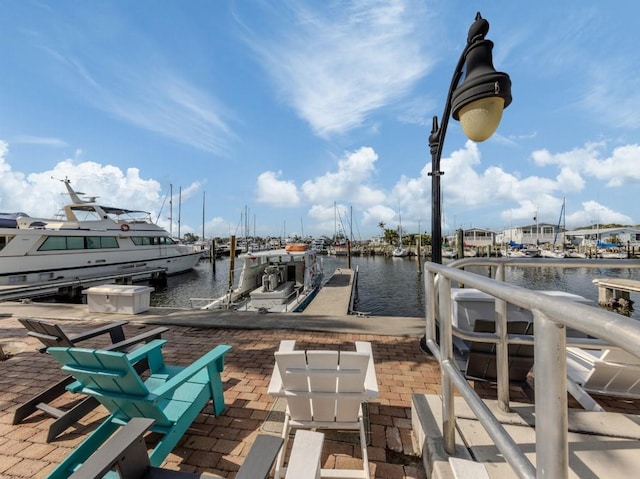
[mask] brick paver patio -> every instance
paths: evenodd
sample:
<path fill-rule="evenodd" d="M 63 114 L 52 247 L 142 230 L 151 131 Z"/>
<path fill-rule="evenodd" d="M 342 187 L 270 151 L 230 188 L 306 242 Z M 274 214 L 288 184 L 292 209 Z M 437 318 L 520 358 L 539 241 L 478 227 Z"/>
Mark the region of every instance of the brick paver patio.
<path fill-rule="evenodd" d="M 414 450 L 410 414 L 412 393 L 438 393 L 440 389 L 440 371 L 436 361 L 423 355 L 418 348 L 418 339 L 410 337 L 287 331 L 283 330 L 231 330 L 172 326 L 164 337 L 169 340 L 164 349 L 166 363 L 187 365 L 217 344 L 230 344 L 234 349 L 225 357 L 225 368 L 222 374 L 227 407 L 221 417 L 213 417 L 208 405 L 162 466 L 174 470 L 215 473 L 223 477 L 233 478 L 257 434 L 264 431 L 264 425 L 274 405 L 274 399 L 266 393 L 274 362 L 273 355 L 282 339 L 294 339 L 300 349 L 337 349 L 354 350 L 354 341 L 371 341 L 380 391 L 379 397 L 368 406 L 371 437 L 368 450 L 372 477 L 380 479 L 425 478 L 421 459 Z M 53 359 L 35 350 L 39 343 L 26 336 L 26 331 L 14 318 L 2 319 L 0 342 L 10 359 L 0 362 L 0 478 L 42 478 L 99 424 L 106 412 L 101 406 L 50 444 L 45 443 L 46 432 L 52 419 L 38 412 L 15 427 L 11 423 L 15 407 L 48 385 L 64 376 Z M 333 434 L 325 443 L 323 467 L 360 468 L 359 446 Z M 86 321 L 58 321 L 68 333 L 80 332 L 96 325 Z M 130 323 L 125 328 L 128 337 L 152 326 Z M 66 392 L 63 403 L 76 400 L 72 394 Z M 104 340 L 96 340 L 90 346 L 105 344 Z"/>

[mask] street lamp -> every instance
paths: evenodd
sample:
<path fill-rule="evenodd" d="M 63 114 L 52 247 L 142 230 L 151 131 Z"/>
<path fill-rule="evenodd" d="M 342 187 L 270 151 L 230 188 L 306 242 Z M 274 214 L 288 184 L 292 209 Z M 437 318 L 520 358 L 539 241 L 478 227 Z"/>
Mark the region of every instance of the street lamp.
<path fill-rule="evenodd" d="M 430 151 L 432 156 L 432 170 L 429 174 L 432 178 L 432 227 L 431 242 L 432 246 L 431 259 L 433 263 L 442 263 L 441 203 L 440 176 L 445 173 L 440 171 L 440 162 L 449 116 L 460 121 L 463 130 L 467 137 L 476 142 L 481 142 L 487 139 L 495 132 L 501 119 L 503 110 L 511 103 L 511 81 L 506 73 L 496 72 L 492 62 L 492 54 L 493 42 L 484 38 L 489 29 L 489 24 L 478 12 L 474 21 L 469 30 L 466 46 L 462 53 L 455 70 L 449 90 L 442 119 L 442 124 L 438 127 L 438 117 L 434 116 L 429 142 Z M 466 63 L 466 77 L 462 83 L 458 85 L 462 76 Z"/>

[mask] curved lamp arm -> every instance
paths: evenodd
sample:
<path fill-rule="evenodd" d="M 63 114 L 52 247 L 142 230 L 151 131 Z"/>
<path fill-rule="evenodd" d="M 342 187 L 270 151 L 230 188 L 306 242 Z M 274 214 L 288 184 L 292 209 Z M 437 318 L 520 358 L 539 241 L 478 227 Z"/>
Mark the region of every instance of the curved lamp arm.
<path fill-rule="evenodd" d="M 474 21 L 469 30 L 467 42 L 454 71 L 448 93 L 442 118 L 442 123 L 439 127 L 437 115 L 433 117 L 432 130 L 428 140 L 432 159 L 432 170 L 429 174 L 432 178 L 432 263 L 442 263 L 441 247 L 442 239 L 441 231 L 440 176 L 445 173 L 440 171 L 440 162 L 444 140 L 449 120 L 453 109 L 453 118 L 460 119 L 464 115 L 469 115 L 482 127 L 478 133 L 475 129 L 469 137 L 475 141 L 482 141 L 488 138 L 496 129 L 501 117 L 502 109 L 507 107 L 511 102 L 511 82 L 507 74 L 496 72 L 493 66 L 491 52 L 494 43 L 484 38 L 489 29 L 489 24 L 478 12 Z M 467 64 L 467 75 L 463 83 L 459 86 L 465 64 Z M 467 122 L 461 120 L 466 135 L 470 128 L 464 126 Z"/>

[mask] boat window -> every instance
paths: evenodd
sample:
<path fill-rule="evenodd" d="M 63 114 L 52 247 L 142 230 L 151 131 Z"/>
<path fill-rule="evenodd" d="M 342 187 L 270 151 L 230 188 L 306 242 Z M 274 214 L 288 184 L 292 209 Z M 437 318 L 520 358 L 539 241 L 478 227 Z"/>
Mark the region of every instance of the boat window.
<path fill-rule="evenodd" d="M 131 239 L 135 245 L 140 246 L 147 246 L 152 244 L 151 239 L 152 238 L 146 237 L 131 237 Z"/>
<path fill-rule="evenodd" d="M 39 248 L 40 251 L 63 250 L 67 249 L 66 237 L 61 237 L 51 236 L 46 238 L 46 239 L 43 243 Z"/>
<path fill-rule="evenodd" d="M 158 238 L 157 238 L 162 245 L 171 245 L 176 244 L 176 241 L 169 237 L 160 237 Z"/>
<path fill-rule="evenodd" d="M 102 237 L 100 238 L 101 242 L 101 248 L 118 248 L 119 246 L 116 237 L 108 236 L 110 237 Z"/>
<path fill-rule="evenodd" d="M 172 245 L 177 243 L 171 238 L 169 237 L 131 237 L 131 239 L 135 245 L 139 246 L 156 245 Z"/>
<path fill-rule="evenodd" d="M 101 244 L 100 237 L 87 237 L 86 240 L 86 244 L 88 249 L 96 249 L 101 248 Z"/>
<path fill-rule="evenodd" d="M 85 249 L 85 244 L 84 237 L 77 237 L 73 236 L 71 237 L 67 237 L 67 249 Z"/>
<path fill-rule="evenodd" d="M 95 237 L 73 236 L 59 237 L 49 236 L 38 249 L 41 251 L 74 250 L 109 248 L 118 248 L 117 238 L 113 237 Z"/>
<path fill-rule="evenodd" d="M 0 250 L 4 248 L 8 243 L 10 241 L 10 237 L 2 236 L 0 236 Z"/>
<path fill-rule="evenodd" d="M 9 285 L 19 284 L 22 283 L 26 282 L 27 276 L 25 275 L 16 275 L 8 277 L 8 281 Z"/>
<path fill-rule="evenodd" d="M 99 237 L 86 237 L 86 248 L 89 249 L 112 248 L 119 248 L 116 237 L 108 236 L 110 237 Z"/>

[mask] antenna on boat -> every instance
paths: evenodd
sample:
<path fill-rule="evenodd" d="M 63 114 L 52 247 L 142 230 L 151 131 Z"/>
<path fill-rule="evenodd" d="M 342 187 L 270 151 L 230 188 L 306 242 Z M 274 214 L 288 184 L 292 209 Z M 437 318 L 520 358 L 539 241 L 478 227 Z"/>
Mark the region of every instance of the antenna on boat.
<path fill-rule="evenodd" d="M 79 195 L 84 195 L 84 192 L 78 192 L 74 191 L 70 184 L 70 181 L 67 176 L 63 179 L 56 178 L 52 176 L 51 178 L 60 181 L 64 183 L 68 193 L 73 203 L 79 204 L 82 203 L 91 203 L 95 202 L 96 197 L 91 197 L 87 200 L 80 199 Z"/>

